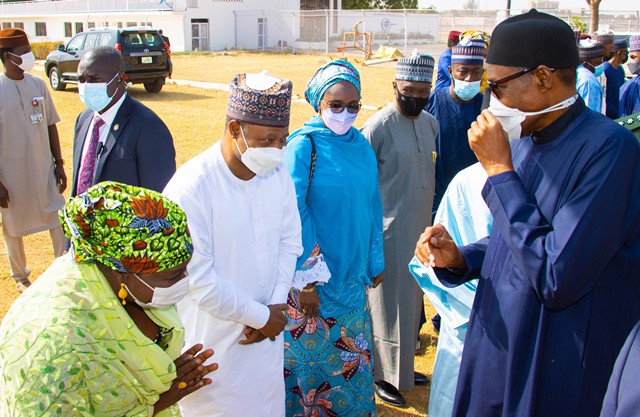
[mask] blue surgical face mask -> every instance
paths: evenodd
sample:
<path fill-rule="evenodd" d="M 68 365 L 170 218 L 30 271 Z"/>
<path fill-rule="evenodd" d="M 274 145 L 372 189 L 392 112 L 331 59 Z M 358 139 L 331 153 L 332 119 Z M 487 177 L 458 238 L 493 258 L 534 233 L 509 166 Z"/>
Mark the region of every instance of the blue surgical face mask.
<path fill-rule="evenodd" d="M 464 101 L 470 100 L 478 94 L 480 90 L 481 81 L 467 82 L 462 80 L 458 80 L 454 78 L 453 80 L 454 84 L 453 90 L 457 97 Z"/>
<path fill-rule="evenodd" d="M 603 73 L 605 68 L 604 65 L 604 61 L 603 63 L 597 66 L 592 66 L 592 67 L 594 70 L 594 74 L 596 77 L 600 77 Z"/>
<path fill-rule="evenodd" d="M 107 91 L 108 85 L 116 79 L 119 74 L 117 74 L 107 83 L 78 83 L 79 96 L 82 102 L 90 109 L 99 112 L 108 106 L 112 99 L 117 93 L 119 86 L 116 89 L 112 96 L 109 96 Z"/>

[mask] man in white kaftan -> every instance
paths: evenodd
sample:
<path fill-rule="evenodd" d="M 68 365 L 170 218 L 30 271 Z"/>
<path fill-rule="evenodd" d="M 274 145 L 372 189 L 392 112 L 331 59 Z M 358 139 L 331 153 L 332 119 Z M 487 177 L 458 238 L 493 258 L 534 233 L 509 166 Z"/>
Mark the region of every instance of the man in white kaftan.
<path fill-rule="evenodd" d="M 283 374 L 284 346 L 281 332 L 286 324 L 283 312 L 294 273 L 297 258 L 302 254 L 300 222 L 293 181 L 280 161 L 288 132 L 291 83 L 265 74 L 240 74 L 232 81 L 225 134 L 222 140 L 181 167 L 165 188 L 165 193 L 186 211 L 195 251 L 188 268 L 190 276 L 190 293 L 177 307 L 185 328 L 186 347 L 193 343 L 202 343 L 215 349 L 213 360 L 220 365 L 212 384 L 187 397 L 179 403 L 184 417 L 219 417 L 260 416 L 279 417 L 285 415 L 285 387 Z M 245 111 L 248 104 L 253 105 L 250 112 Z"/>

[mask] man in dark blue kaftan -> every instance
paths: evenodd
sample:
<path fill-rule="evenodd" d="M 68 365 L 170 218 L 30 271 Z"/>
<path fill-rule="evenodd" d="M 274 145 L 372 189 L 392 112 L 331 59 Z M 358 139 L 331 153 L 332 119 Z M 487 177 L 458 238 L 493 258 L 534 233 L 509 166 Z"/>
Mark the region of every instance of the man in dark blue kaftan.
<path fill-rule="evenodd" d="M 632 35 L 629 39 L 629 61 L 627 65 L 634 77 L 623 85 L 620 90 L 620 94 L 619 113 L 620 117 L 627 116 L 640 111 L 640 74 L 640 47 L 640 35 Z"/>
<path fill-rule="evenodd" d="M 461 31 L 450 31 L 447 41 L 447 49 L 444 50 L 439 57 L 437 64 L 438 66 L 436 83 L 434 89 L 447 88 L 451 85 L 451 77 L 449 72 L 449 68 L 451 61 L 452 47 L 458 44 Z"/>
<path fill-rule="evenodd" d="M 623 40 L 614 43 L 613 50 L 613 57 L 604 63 L 604 71 L 606 78 L 606 93 L 605 97 L 606 105 L 606 115 L 612 119 L 617 119 L 620 115 L 619 109 L 620 93 L 620 89 L 625 82 L 625 73 L 622 65 L 628 61 L 629 52 L 627 40 Z"/>
<path fill-rule="evenodd" d="M 436 180 L 435 195 L 433 205 L 433 214 L 435 215 L 443 195 L 449 184 L 458 172 L 477 162 L 477 158 L 469 146 L 467 132 L 471 124 L 480 113 L 483 99 L 483 95 L 480 91 L 485 51 L 485 42 L 479 39 L 473 39 L 469 38 L 462 39 L 459 44 L 452 48 L 451 64 L 448 70 L 453 80 L 452 84 L 447 88 L 432 91 L 425 110 L 437 119 L 439 127 L 438 135 L 436 139 Z"/>
<path fill-rule="evenodd" d="M 487 72 L 492 90 L 491 108 L 482 112 L 469 131 L 470 145 L 489 176 L 482 193 L 494 219 L 492 235 L 474 244 L 457 248 L 442 225 L 427 228 L 417 245 L 416 254 L 421 263 L 434 267 L 440 281 L 454 286 L 481 274 L 466 339 L 454 406 L 454 416 L 581 417 L 598 416 L 616 357 L 632 327 L 640 318 L 640 146 L 631 133 L 602 115 L 589 110 L 576 94 L 575 71 L 578 61 L 573 32 L 562 20 L 534 10 L 501 22 L 494 31 L 487 61 Z M 509 147 L 504 130 L 509 131 L 514 139 Z"/>

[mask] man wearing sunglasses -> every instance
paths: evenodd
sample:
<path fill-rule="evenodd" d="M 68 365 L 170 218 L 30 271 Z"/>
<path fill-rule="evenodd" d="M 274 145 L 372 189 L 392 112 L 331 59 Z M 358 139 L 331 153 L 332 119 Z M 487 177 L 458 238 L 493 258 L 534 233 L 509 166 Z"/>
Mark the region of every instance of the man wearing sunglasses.
<path fill-rule="evenodd" d="M 453 416 L 567 416 L 598 417 L 615 359 L 632 327 L 640 318 L 640 279 L 640 169 L 640 145 L 631 133 L 603 115 L 589 110 L 576 93 L 575 70 L 579 62 L 572 29 L 559 18 L 533 11 L 507 19 L 494 29 L 486 67 L 492 93 L 490 109 L 483 111 L 468 132 L 470 145 L 489 177 L 481 193 L 494 219 L 491 234 L 475 243 L 458 248 L 442 225 L 427 228 L 417 244 L 416 254 L 423 265 L 430 265 L 443 283 L 454 286 L 480 275 L 465 344 L 456 394 Z"/>
<path fill-rule="evenodd" d="M 385 281 L 378 290 L 369 292 L 369 304 L 371 309 L 375 362 L 375 392 L 380 400 L 398 407 L 407 404 L 399 390 L 412 390 L 415 384 L 425 384 L 429 381 L 425 375 L 414 372 L 415 345 L 418 333 L 420 315 L 423 305 L 423 294 L 406 265 L 412 254 L 415 240 L 423 229 L 431 223 L 431 214 L 435 185 L 435 140 L 438 130 L 437 120 L 423 110 L 430 93 L 435 61 L 430 55 L 416 55 L 398 60 L 395 79 L 392 83 L 396 100 L 372 116 L 363 126 L 362 131 L 373 147 L 378 163 L 378 176 L 384 212 Z"/>

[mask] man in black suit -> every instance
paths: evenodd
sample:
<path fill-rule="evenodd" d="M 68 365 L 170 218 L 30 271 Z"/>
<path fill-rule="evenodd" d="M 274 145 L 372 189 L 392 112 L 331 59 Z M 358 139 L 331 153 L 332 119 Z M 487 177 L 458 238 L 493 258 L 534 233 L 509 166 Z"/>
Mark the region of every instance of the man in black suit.
<path fill-rule="evenodd" d="M 78 66 L 79 97 L 89 109 L 81 112 L 76 121 L 73 150 L 73 176 L 72 195 L 79 195 L 94 184 L 108 180 L 144 187 L 161 192 L 176 170 L 175 151 L 172 137 L 167 127 L 155 113 L 127 94 L 122 54 L 114 48 L 105 46 L 93 49 L 84 55 Z"/>

